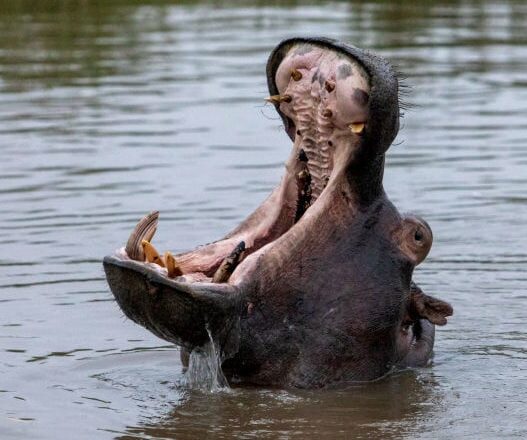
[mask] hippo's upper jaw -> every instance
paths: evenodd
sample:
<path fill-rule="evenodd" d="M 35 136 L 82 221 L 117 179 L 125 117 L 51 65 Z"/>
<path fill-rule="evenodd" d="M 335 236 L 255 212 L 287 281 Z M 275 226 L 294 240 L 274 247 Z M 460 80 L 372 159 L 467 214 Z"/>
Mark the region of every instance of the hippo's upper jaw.
<path fill-rule="evenodd" d="M 384 156 L 399 128 L 398 79 L 387 62 L 371 53 L 324 38 L 295 38 L 281 42 L 270 55 L 267 70 L 270 97 L 294 143 L 283 180 L 259 208 L 222 240 L 179 255 L 159 255 L 150 243 L 157 226 L 158 214 L 154 212 L 139 222 L 123 251 L 105 259 L 106 276 L 116 299 L 127 316 L 163 338 L 191 350 L 204 344 L 211 333 L 222 350 L 226 375 L 251 383 L 312 387 L 379 378 L 396 365 L 426 365 L 433 348 L 434 324 L 443 325 L 453 310 L 448 304 L 424 294 L 411 280 L 414 267 L 426 258 L 432 243 L 432 233 L 426 221 L 414 216 L 401 216 L 387 198 L 382 186 Z"/>

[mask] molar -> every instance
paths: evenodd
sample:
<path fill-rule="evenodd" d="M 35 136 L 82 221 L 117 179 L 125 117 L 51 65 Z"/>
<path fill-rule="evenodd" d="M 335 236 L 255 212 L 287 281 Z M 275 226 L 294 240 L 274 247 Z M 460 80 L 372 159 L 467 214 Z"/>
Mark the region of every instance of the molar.
<path fill-rule="evenodd" d="M 307 210 L 311 204 L 312 195 L 311 182 L 311 175 L 307 166 L 308 158 L 304 150 L 301 148 L 298 159 L 301 163 L 301 170 L 296 174 L 297 194 L 297 207 L 295 217 L 295 223 L 298 222 L 303 215 Z"/>

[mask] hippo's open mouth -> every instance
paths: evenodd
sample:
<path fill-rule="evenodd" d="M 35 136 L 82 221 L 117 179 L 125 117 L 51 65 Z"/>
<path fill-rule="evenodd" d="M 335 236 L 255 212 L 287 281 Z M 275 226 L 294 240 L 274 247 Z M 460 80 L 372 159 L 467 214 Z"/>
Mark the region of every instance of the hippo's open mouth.
<path fill-rule="evenodd" d="M 150 243 L 157 227 L 158 212 L 149 214 L 138 223 L 125 248 L 104 260 L 107 278 L 114 295 L 127 316 L 163 338 L 191 350 L 204 344 L 211 332 L 223 351 L 225 369 L 232 375 L 250 382 L 318 386 L 337 381 L 376 378 L 396 363 L 423 364 L 429 357 L 433 342 L 433 324 L 444 324 L 452 311 L 448 304 L 425 295 L 411 280 L 413 268 L 426 258 L 432 243 L 432 232 L 426 222 L 414 216 L 400 216 L 382 189 L 384 154 L 399 129 L 398 82 L 387 62 L 367 52 L 326 39 L 293 39 L 283 41 L 271 54 L 267 68 L 270 101 L 278 110 L 293 145 L 281 183 L 252 215 L 221 240 L 175 256 L 168 252 L 161 256 Z"/>

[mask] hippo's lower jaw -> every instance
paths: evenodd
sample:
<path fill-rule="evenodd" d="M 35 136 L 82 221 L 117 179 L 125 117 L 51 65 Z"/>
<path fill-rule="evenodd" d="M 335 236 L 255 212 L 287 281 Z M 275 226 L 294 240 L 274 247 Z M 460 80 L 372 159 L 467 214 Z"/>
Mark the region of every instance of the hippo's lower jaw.
<path fill-rule="evenodd" d="M 401 216 L 385 195 L 382 185 L 384 154 L 398 131 L 398 82 L 387 62 L 369 53 L 325 39 L 296 39 L 283 41 L 271 54 L 267 69 L 270 96 L 294 144 L 282 182 L 254 213 L 223 239 L 181 255 L 160 257 L 150 243 L 157 226 L 158 213 L 148 215 L 137 225 L 125 248 L 104 261 L 109 286 L 126 315 L 158 336 L 191 350 L 204 345 L 211 335 L 222 350 L 224 372 L 245 382 L 312 387 L 357 380 L 371 380 L 386 374 L 394 365 L 426 365 L 431 355 L 434 338 L 434 324 L 443 325 L 453 310 L 448 304 L 424 294 L 411 280 L 413 268 L 425 258 L 432 244 L 432 232 L 424 220 L 411 216 Z"/>

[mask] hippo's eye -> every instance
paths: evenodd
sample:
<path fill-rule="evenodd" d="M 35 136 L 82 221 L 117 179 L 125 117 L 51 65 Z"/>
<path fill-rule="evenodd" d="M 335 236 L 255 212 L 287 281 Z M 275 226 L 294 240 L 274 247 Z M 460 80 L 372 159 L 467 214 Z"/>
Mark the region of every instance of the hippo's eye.
<path fill-rule="evenodd" d="M 421 229 L 416 229 L 414 237 L 415 241 L 421 241 L 423 238 L 424 237 L 422 232 Z"/>

